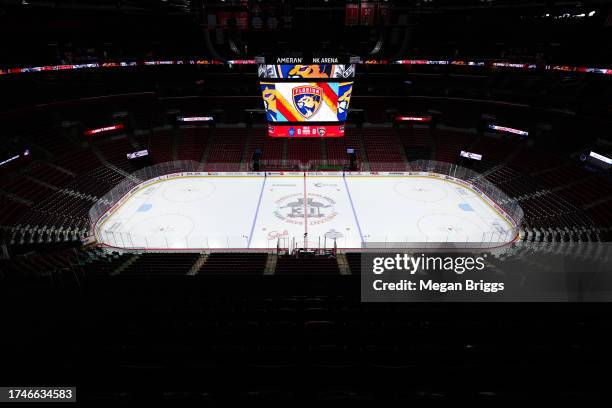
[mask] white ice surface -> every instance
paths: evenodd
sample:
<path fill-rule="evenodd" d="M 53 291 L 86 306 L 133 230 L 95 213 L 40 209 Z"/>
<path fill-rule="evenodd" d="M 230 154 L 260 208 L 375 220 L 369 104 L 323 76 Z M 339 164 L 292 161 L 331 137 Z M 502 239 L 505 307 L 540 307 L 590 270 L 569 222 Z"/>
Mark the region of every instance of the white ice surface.
<path fill-rule="evenodd" d="M 365 176 L 361 177 L 321 176 L 304 176 L 302 172 L 292 176 L 245 177 L 211 176 L 186 177 L 163 180 L 138 191 L 96 228 L 97 240 L 111 246 L 129 248 L 219 248 L 254 249 L 282 247 L 290 247 L 294 239 L 297 246 L 304 246 L 305 231 L 308 247 L 332 247 L 335 239 L 338 248 L 359 248 L 362 242 L 507 242 L 513 238 L 511 225 L 471 189 L 442 179 L 411 176 Z"/>

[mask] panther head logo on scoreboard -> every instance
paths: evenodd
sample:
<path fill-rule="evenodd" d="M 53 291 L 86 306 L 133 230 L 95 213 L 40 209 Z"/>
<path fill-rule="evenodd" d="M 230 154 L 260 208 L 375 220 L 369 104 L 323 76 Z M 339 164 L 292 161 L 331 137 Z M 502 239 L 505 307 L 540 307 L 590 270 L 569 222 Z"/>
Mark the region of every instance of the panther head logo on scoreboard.
<path fill-rule="evenodd" d="M 320 107 L 321 103 L 322 89 L 316 86 L 297 86 L 292 89 L 292 97 L 294 105 L 297 110 L 305 119 L 309 119 L 317 113 Z"/>
<path fill-rule="evenodd" d="M 287 76 L 289 78 L 329 78 L 331 73 L 332 67 L 331 65 L 296 65 L 291 68 Z"/>

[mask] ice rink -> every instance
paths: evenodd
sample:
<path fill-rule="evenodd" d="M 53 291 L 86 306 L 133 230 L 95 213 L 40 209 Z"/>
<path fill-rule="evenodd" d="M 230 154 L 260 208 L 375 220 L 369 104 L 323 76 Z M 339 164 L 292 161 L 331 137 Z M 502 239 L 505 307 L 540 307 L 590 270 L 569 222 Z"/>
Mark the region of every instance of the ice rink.
<path fill-rule="evenodd" d="M 337 248 L 361 248 L 363 242 L 507 242 L 514 239 L 515 227 L 492 204 L 469 187 L 453 181 L 431 176 L 329 175 L 297 173 L 286 173 L 281 175 L 230 175 L 216 176 L 199 175 L 175 177 L 146 182 L 96 224 L 94 229 L 98 242 L 119 248 L 180 249 L 260 249 L 282 247 L 333 247 L 335 241 Z"/>

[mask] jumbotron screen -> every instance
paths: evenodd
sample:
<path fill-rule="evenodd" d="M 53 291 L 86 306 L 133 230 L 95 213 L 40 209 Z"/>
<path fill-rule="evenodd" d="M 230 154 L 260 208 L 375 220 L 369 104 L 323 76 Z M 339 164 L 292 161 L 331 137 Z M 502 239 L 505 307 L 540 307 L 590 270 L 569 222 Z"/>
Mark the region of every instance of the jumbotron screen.
<path fill-rule="evenodd" d="M 273 137 L 344 137 L 344 128 L 350 101 L 355 73 L 355 63 L 342 63 L 340 58 L 315 58 L 309 59 L 299 58 L 276 58 L 274 62 L 282 62 L 277 64 L 270 64 L 263 60 L 258 60 L 260 85 L 268 124 L 269 135 Z"/>

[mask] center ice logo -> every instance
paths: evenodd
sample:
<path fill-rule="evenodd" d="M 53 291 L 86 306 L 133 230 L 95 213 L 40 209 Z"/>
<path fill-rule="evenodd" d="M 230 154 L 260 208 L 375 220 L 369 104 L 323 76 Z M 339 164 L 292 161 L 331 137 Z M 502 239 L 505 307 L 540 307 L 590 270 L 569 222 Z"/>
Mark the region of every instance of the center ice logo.
<path fill-rule="evenodd" d="M 292 89 L 292 97 L 294 106 L 305 119 L 309 119 L 317 113 L 321 104 L 322 89 L 316 86 L 297 86 Z"/>
<path fill-rule="evenodd" d="M 276 201 L 277 208 L 274 213 L 276 217 L 284 221 L 295 224 L 303 224 L 304 218 L 308 218 L 310 224 L 317 224 L 327 222 L 334 218 L 338 214 L 335 210 L 335 201 L 329 197 L 316 194 L 309 193 L 306 201 L 301 194 L 294 194 L 283 197 Z"/>

